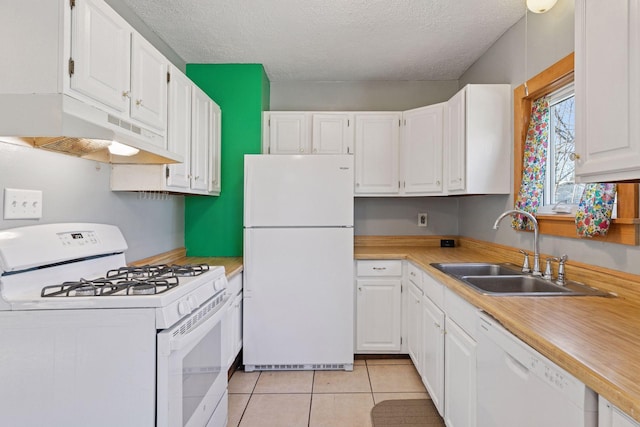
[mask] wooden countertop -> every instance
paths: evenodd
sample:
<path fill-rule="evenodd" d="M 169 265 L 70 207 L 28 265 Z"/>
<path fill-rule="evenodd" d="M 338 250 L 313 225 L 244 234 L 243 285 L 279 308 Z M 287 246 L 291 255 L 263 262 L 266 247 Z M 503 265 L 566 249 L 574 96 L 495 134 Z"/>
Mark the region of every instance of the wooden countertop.
<path fill-rule="evenodd" d="M 619 296 L 614 298 L 594 297 L 503 297 L 482 295 L 431 266 L 432 262 L 512 262 L 520 265 L 522 258 L 514 249 L 463 238 L 458 248 L 443 248 L 432 246 L 413 246 L 409 244 L 392 246 L 375 245 L 371 246 L 356 246 L 355 259 L 406 259 L 415 263 L 428 273 L 474 305 L 488 312 L 507 329 L 634 418 L 640 422 L 640 304 L 634 291 L 629 289 L 634 283 L 628 283 L 629 275 L 614 276 L 613 272 L 600 269 L 578 272 L 586 266 L 575 263 L 571 269 L 567 268 L 568 279 L 579 281 L 601 289 L 617 292 Z M 640 277 L 635 276 L 636 287 L 640 286 Z"/>
<path fill-rule="evenodd" d="M 429 265 L 435 262 L 509 262 L 520 265 L 522 258 L 517 249 L 464 238 L 456 238 L 456 248 L 439 248 L 439 239 L 444 236 L 420 238 L 356 236 L 355 259 L 406 259 L 414 263 L 471 303 L 489 313 L 507 329 L 638 421 L 640 421 L 640 276 L 567 261 L 567 277 L 616 294 L 617 298 L 589 297 L 500 297 L 483 295 Z M 227 278 L 242 271 L 242 257 L 186 257 L 184 247 L 170 252 L 130 263 L 136 265 L 155 263 L 202 263 L 225 266 Z"/>

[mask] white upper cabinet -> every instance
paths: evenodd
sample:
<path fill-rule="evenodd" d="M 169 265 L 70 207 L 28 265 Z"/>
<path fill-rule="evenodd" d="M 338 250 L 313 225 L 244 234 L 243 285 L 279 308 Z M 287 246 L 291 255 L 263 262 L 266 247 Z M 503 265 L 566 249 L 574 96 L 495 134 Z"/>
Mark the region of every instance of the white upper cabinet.
<path fill-rule="evenodd" d="M 191 131 L 192 135 L 191 152 L 191 188 L 196 191 L 206 192 L 208 189 L 209 174 L 208 159 L 210 152 L 210 144 L 213 137 L 213 112 L 212 103 L 210 99 L 203 91 L 195 86 L 192 93 L 192 127 Z"/>
<path fill-rule="evenodd" d="M 511 90 L 509 85 L 483 85 L 467 85 L 446 103 L 444 141 L 444 161 L 445 191 L 449 194 L 509 194 L 511 189 L 511 142 L 510 133 L 511 125 L 510 102 Z"/>
<path fill-rule="evenodd" d="M 401 145 L 402 162 L 401 167 L 402 184 L 401 193 L 408 195 L 420 195 L 441 194 L 443 189 L 442 178 L 443 116 L 445 103 L 442 103 L 403 112 L 403 127 Z"/>
<path fill-rule="evenodd" d="M 83 0 L 77 2 L 74 8 L 72 26 L 71 48 L 73 65 L 73 73 L 69 83 L 71 88 L 121 113 L 128 115 L 129 111 L 131 40 L 132 31 L 127 22 L 101 0 Z"/>
<path fill-rule="evenodd" d="M 183 156 L 185 162 L 166 165 L 113 165 L 111 173 L 111 190 L 116 191 L 162 191 L 177 193 L 207 195 L 219 195 L 221 190 L 220 182 L 221 112 L 219 106 L 179 70 L 171 67 L 170 72 L 168 96 L 168 149 Z"/>
<path fill-rule="evenodd" d="M 109 108 L 121 118 L 128 119 L 150 127 L 164 137 L 167 125 L 167 74 L 168 60 L 102 0 L 83 0 L 76 2 L 72 10 L 72 18 L 70 72 L 70 88 L 75 91 Z M 162 148 L 166 147 L 166 138 L 154 138 L 152 143 Z"/>
<path fill-rule="evenodd" d="M 353 114 L 349 113 L 319 112 L 264 112 L 263 152 L 270 154 L 349 154 L 353 153 Z"/>
<path fill-rule="evenodd" d="M 291 112 L 275 113 L 265 113 L 265 143 L 269 154 L 310 154 L 309 114 L 302 112 Z"/>
<path fill-rule="evenodd" d="M 383 112 L 379 113 L 355 113 L 355 172 L 356 178 L 355 195 L 361 195 L 374 196 L 398 194 L 400 186 L 399 173 L 399 164 L 398 160 L 400 135 L 401 113 L 395 112 Z"/>
<path fill-rule="evenodd" d="M 640 4 L 634 0 L 618 0 L 606 3 L 606 7 L 595 1 L 577 0 L 575 6 L 575 38 L 576 44 L 575 57 L 576 143 L 576 180 L 582 182 L 605 182 L 640 179 L 640 87 Z"/>
<path fill-rule="evenodd" d="M 173 152 L 180 154 L 186 160 L 182 163 L 167 165 L 168 170 L 166 180 L 167 187 L 178 191 L 190 189 L 191 153 L 191 124 L 192 120 L 191 109 L 192 91 L 193 83 L 182 73 L 172 68 L 171 73 L 171 78 L 169 83 L 168 104 L 168 149 Z"/>
<path fill-rule="evenodd" d="M 132 118 L 149 125 L 159 130 L 164 130 L 166 126 L 167 102 L 167 71 L 168 63 L 164 56 L 148 42 L 139 35 L 134 33 L 132 43 L 131 75 L 130 114 Z"/>
<path fill-rule="evenodd" d="M 312 114 L 312 154 L 349 154 L 353 153 L 353 122 L 352 115 L 347 113 L 325 113 L 321 114 Z"/>

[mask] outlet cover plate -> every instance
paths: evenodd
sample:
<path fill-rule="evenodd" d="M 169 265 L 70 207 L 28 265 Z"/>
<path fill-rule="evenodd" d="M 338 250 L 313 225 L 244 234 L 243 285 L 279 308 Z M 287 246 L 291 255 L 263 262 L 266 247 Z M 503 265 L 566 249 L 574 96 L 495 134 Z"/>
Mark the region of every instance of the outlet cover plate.
<path fill-rule="evenodd" d="M 427 227 L 427 213 L 419 213 L 418 216 L 418 226 L 421 227 Z"/>

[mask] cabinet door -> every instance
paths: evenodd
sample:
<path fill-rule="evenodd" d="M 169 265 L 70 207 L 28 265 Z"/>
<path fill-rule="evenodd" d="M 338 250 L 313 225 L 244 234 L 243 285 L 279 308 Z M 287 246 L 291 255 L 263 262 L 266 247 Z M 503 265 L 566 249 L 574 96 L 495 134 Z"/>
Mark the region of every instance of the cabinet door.
<path fill-rule="evenodd" d="M 428 297 L 424 296 L 422 300 L 422 313 L 423 329 L 422 336 L 423 340 L 422 359 L 422 380 L 434 404 L 441 415 L 444 414 L 444 365 L 445 343 L 444 337 L 445 315 Z"/>
<path fill-rule="evenodd" d="M 465 154 L 466 148 L 466 88 L 456 94 L 446 103 L 445 124 L 445 163 L 446 191 L 461 191 L 465 189 L 466 158 Z"/>
<path fill-rule="evenodd" d="M 401 279 L 359 279 L 357 282 L 356 351 L 382 352 L 399 352 L 401 348 Z"/>
<path fill-rule="evenodd" d="M 445 396 L 444 400 L 445 406 L 445 422 L 448 427 L 476 427 L 476 342 L 455 323 L 447 317 L 446 322 L 445 347 Z"/>
<path fill-rule="evenodd" d="M 422 292 L 413 282 L 409 281 L 409 285 L 407 303 L 407 346 L 408 352 L 415 365 L 417 370 L 421 375 L 422 360 L 421 356 L 422 348 L 422 310 L 421 306 L 422 302 Z"/>
<path fill-rule="evenodd" d="M 606 8 L 601 8 L 598 2 L 578 0 L 575 7 L 576 15 L 575 93 L 576 107 L 576 152 L 579 156 L 576 162 L 576 177 L 582 182 L 603 182 L 640 178 L 640 83 L 637 78 L 640 74 L 640 6 L 637 1 L 623 0 L 608 2 Z"/>
<path fill-rule="evenodd" d="M 241 291 L 236 297 L 233 308 L 234 309 L 232 345 L 233 345 L 233 358 L 235 358 L 241 350 L 243 341 L 242 328 L 243 304 L 243 294 Z"/>
<path fill-rule="evenodd" d="M 403 120 L 404 124 L 401 149 L 402 155 L 402 168 L 403 186 L 402 190 L 404 194 L 417 195 L 435 193 L 441 193 L 443 188 L 442 181 L 442 166 L 443 160 L 442 155 L 444 122 L 443 124 L 444 103 L 403 112 Z"/>
<path fill-rule="evenodd" d="M 132 40 L 131 79 L 131 101 L 130 114 L 132 118 L 153 127 L 158 130 L 164 131 L 166 127 L 167 89 L 167 61 L 163 55 L 138 34 L 134 32 Z"/>
<path fill-rule="evenodd" d="M 269 116 L 267 125 L 269 129 L 269 154 L 307 154 L 310 152 L 309 145 L 309 132 L 308 117 L 307 113 L 283 113 L 271 112 Z"/>
<path fill-rule="evenodd" d="M 312 153 L 317 154 L 349 154 L 353 153 L 353 142 L 352 121 L 349 114 L 336 113 L 330 114 L 313 114 L 312 119 Z"/>
<path fill-rule="evenodd" d="M 640 424 L 625 414 L 601 396 L 598 398 L 598 427 L 640 427 Z"/>
<path fill-rule="evenodd" d="M 72 52 L 74 63 L 74 72 L 71 77 L 70 84 L 71 89 L 89 97 L 117 111 L 128 115 L 129 111 L 130 71 L 131 28 L 121 17 L 102 0 L 84 0 L 76 3 L 72 11 Z"/>
<path fill-rule="evenodd" d="M 373 195 L 398 194 L 400 185 L 399 178 L 399 165 L 398 161 L 399 145 L 400 113 L 383 113 L 379 114 L 355 114 L 355 162 L 356 184 L 355 191 L 356 195 Z"/>
<path fill-rule="evenodd" d="M 211 120 L 212 118 L 211 128 L 209 148 L 210 152 L 209 161 L 209 181 L 208 192 L 214 195 L 219 195 L 221 190 L 221 111 L 218 105 L 212 102 L 212 109 Z"/>
<path fill-rule="evenodd" d="M 168 113 L 167 136 L 168 150 L 175 153 L 183 155 L 184 163 L 172 164 L 168 165 L 167 187 L 178 190 L 187 190 L 190 186 L 191 123 L 192 91 L 193 83 L 184 74 L 174 68 L 171 72 L 171 79 L 169 84 L 168 103 Z"/>
<path fill-rule="evenodd" d="M 213 118 L 212 103 L 209 97 L 199 88 L 193 86 L 192 97 L 192 142 L 191 151 L 191 189 L 206 192 L 208 189 L 208 177 L 209 157 L 210 155 L 209 148 L 212 131 L 212 122 Z"/>

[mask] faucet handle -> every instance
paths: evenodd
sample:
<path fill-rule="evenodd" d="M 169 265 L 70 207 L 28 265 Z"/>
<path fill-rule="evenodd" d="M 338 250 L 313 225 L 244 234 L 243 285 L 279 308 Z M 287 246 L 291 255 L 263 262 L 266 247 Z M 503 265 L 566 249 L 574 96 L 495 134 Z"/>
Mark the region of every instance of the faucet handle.
<path fill-rule="evenodd" d="M 550 257 L 546 259 L 546 266 L 545 271 L 542 277 L 543 279 L 548 280 L 552 280 L 552 267 L 551 263 L 554 261 L 560 261 L 560 259 L 555 257 Z"/>
<path fill-rule="evenodd" d="M 569 257 L 565 254 L 560 257 L 559 262 L 558 273 L 557 278 L 555 283 L 558 285 L 563 286 L 565 285 L 565 263 Z"/>
<path fill-rule="evenodd" d="M 521 271 L 524 273 L 530 273 L 531 271 L 529 264 L 529 255 L 526 251 L 522 250 L 520 250 L 518 251 L 524 255 L 524 258 L 523 263 Z"/>

